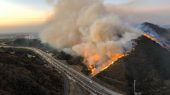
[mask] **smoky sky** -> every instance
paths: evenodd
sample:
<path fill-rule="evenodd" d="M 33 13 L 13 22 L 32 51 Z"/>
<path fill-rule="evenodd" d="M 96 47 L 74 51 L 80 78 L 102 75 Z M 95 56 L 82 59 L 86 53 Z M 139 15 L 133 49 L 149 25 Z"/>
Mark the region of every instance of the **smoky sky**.
<path fill-rule="evenodd" d="M 164 25 L 170 24 L 170 12 L 169 14 L 170 8 L 170 0 L 128 0 L 130 1 L 126 3 L 116 4 L 110 4 L 106 5 L 106 8 L 110 11 L 115 12 L 122 16 L 122 18 L 126 20 L 130 23 L 137 24 L 135 23 L 140 23 L 148 21 L 149 22 L 157 24 Z"/>

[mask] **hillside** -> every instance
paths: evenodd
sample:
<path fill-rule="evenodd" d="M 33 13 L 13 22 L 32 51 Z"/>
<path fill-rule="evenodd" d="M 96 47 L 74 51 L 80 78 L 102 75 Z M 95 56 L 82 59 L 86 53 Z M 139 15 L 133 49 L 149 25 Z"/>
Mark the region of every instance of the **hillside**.
<path fill-rule="evenodd" d="M 162 27 L 158 25 L 146 22 L 138 26 L 139 28 L 140 29 L 144 32 L 153 37 L 160 42 L 161 45 L 169 49 L 170 49 L 170 30 L 166 28 Z"/>
<path fill-rule="evenodd" d="M 0 95 L 63 95 L 64 89 L 64 77 L 61 75 L 44 61 L 37 55 L 30 51 L 22 49 L 10 49 L 0 48 Z"/>
<path fill-rule="evenodd" d="M 161 47 L 160 45 L 149 39 L 143 36 L 136 40 L 136 45 L 133 51 L 129 54 L 123 58 L 118 60 L 118 61 L 106 70 L 97 75 L 94 79 L 102 83 L 107 84 L 108 87 L 113 87 L 117 88 L 117 89 L 125 92 L 129 95 L 133 95 L 133 90 L 134 80 L 136 80 L 136 91 L 142 93 L 142 95 L 169 95 L 170 93 L 170 67 L 170 51 L 166 50 L 166 49 Z"/>

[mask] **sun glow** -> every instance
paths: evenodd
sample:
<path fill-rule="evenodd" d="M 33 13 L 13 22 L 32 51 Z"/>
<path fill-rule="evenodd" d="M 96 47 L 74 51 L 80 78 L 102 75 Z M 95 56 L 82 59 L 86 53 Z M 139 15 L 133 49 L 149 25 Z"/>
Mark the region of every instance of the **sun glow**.
<path fill-rule="evenodd" d="M 21 6 L 7 2 L 2 2 L 1 0 L 0 7 L 0 26 L 18 25 L 29 24 L 43 23 L 44 22 L 49 18 L 50 14 L 51 13 L 43 10 L 41 10 L 25 7 L 20 5 Z"/>

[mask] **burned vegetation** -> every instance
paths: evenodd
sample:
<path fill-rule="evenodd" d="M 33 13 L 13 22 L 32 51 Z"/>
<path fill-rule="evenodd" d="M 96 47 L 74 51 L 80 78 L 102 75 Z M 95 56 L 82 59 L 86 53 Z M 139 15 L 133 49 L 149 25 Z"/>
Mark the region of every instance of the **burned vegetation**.
<path fill-rule="evenodd" d="M 120 59 L 111 66 L 106 70 L 98 74 L 94 79 L 95 80 L 113 89 L 118 89 L 116 90 L 122 91 L 129 95 L 133 95 L 134 93 L 134 80 L 136 81 L 135 92 L 141 93 L 143 95 L 169 95 L 170 93 L 170 66 L 170 51 L 160 46 L 160 45 L 153 41 L 143 36 L 136 40 L 136 45 L 133 51 L 126 56 Z"/>

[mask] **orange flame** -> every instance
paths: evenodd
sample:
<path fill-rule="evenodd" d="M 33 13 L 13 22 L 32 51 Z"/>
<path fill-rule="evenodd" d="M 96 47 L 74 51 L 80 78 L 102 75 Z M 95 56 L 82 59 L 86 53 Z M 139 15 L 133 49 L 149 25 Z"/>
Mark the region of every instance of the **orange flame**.
<path fill-rule="evenodd" d="M 125 54 L 114 54 L 116 55 L 112 55 L 112 58 L 106 63 L 108 64 L 104 64 L 100 67 L 102 67 L 101 71 L 102 71 L 108 68 L 109 66 L 110 68 L 110 65 L 114 64 L 117 60 L 125 56 L 123 55 Z"/>
<path fill-rule="evenodd" d="M 86 64 L 88 68 L 91 72 L 91 76 L 94 76 L 100 72 L 108 68 L 109 66 L 110 68 L 110 65 L 114 64 L 114 62 L 118 60 L 118 59 L 123 57 L 124 56 L 126 55 L 122 53 L 111 53 L 111 55 L 108 55 L 108 59 L 106 58 L 102 58 L 104 57 L 100 54 L 99 54 L 94 50 L 92 50 L 88 48 L 87 48 L 85 49 L 84 49 L 82 53 L 83 53 L 83 55 L 85 58 L 86 59 L 84 63 Z M 103 62 L 101 65 L 100 62 Z"/>
<path fill-rule="evenodd" d="M 100 55 L 96 54 L 90 57 L 89 58 L 88 60 L 90 61 L 97 62 L 101 59 Z"/>
<path fill-rule="evenodd" d="M 154 41 L 157 40 L 155 38 L 145 33 L 144 36 Z"/>
<path fill-rule="evenodd" d="M 100 54 L 93 53 L 93 55 L 89 55 L 89 50 L 85 50 L 87 51 L 84 51 L 84 53 L 86 56 L 88 62 L 93 64 L 87 64 L 89 70 L 91 70 L 91 76 L 95 76 L 95 75 L 111 66 L 113 64 L 119 59 L 125 56 L 125 54 L 121 53 L 115 53 L 117 54 L 113 53 L 110 58 L 110 59 L 103 64 L 101 64 L 98 68 L 96 65 L 102 58 L 100 55 Z M 147 34 L 144 34 L 144 36 L 156 42 L 156 43 L 160 43 L 158 40 L 151 36 Z"/>
<path fill-rule="evenodd" d="M 157 43 L 164 48 L 168 50 L 169 50 L 170 47 L 168 47 L 164 46 L 161 42 L 152 36 L 149 35 L 145 33 L 144 36 Z"/>
<path fill-rule="evenodd" d="M 153 41 L 154 41 L 159 44 L 161 45 L 159 41 L 155 38 L 145 33 L 144 36 L 148 38 Z"/>
<path fill-rule="evenodd" d="M 114 64 L 116 60 L 117 61 L 119 59 L 125 56 L 125 55 L 120 53 L 120 54 L 114 54 L 114 55 L 112 55 L 111 59 L 108 60 L 108 61 L 105 63 L 104 64 L 101 64 L 101 66 L 97 68 L 96 68 L 95 64 L 90 64 L 88 67 L 91 70 L 91 76 L 94 76 L 100 72 L 108 68 L 109 67 L 113 64 Z M 99 55 L 95 55 L 95 57 L 93 55 L 91 59 L 94 59 L 95 60 L 95 58 L 101 58 L 101 57 L 99 57 Z M 98 62 L 100 59 L 97 59 Z M 98 57 L 97 56 L 98 56 Z"/>

